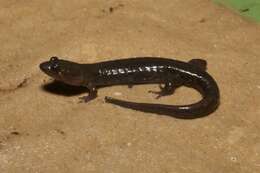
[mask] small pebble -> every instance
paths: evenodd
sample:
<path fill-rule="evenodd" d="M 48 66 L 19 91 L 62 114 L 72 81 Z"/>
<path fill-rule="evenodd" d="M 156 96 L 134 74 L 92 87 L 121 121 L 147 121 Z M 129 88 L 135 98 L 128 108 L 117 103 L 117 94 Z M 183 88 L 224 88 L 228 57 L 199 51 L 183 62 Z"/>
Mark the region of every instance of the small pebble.
<path fill-rule="evenodd" d="M 114 92 L 113 94 L 116 96 L 122 96 L 122 93 L 120 92 Z"/>

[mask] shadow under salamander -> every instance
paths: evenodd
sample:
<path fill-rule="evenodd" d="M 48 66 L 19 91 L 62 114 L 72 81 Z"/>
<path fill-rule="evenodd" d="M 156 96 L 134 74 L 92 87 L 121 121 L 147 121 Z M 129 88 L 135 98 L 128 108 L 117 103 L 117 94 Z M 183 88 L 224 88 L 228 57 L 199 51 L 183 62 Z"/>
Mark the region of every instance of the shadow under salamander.
<path fill-rule="evenodd" d="M 87 93 L 90 91 L 85 87 L 73 86 L 57 81 L 53 80 L 55 81 L 45 84 L 44 84 L 41 86 L 42 90 L 43 90 L 50 93 L 58 95 L 71 96 L 73 96 L 78 95 L 83 93 Z"/>

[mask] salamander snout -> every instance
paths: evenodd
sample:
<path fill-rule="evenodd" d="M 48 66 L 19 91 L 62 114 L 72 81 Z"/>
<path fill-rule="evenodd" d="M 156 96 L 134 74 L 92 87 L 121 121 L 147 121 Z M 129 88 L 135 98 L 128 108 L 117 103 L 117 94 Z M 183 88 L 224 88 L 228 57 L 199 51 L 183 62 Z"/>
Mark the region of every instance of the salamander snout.
<path fill-rule="evenodd" d="M 57 74 L 59 70 L 59 61 L 57 57 L 51 57 L 49 61 L 44 62 L 39 65 L 39 68 L 45 73 L 50 76 L 55 77 Z"/>
<path fill-rule="evenodd" d="M 42 71 L 45 72 L 49 71 L 51 67 L 50 66 L 49 62 L 44 62 L 39 65 L 39 66 Z"/>
<path fill-rule="evenodd" d="M 61 81 L 67 84 L 74 85 L 81 85 L 84 80 L 83 81 L 82 69 L 80 64 L 65 60 L 59 59 L 56 57 L 51 57 L 49 61 L 42 62 L 39 66 L 39 67 L 44 73 L 53 78 L 56 80 Z"/>

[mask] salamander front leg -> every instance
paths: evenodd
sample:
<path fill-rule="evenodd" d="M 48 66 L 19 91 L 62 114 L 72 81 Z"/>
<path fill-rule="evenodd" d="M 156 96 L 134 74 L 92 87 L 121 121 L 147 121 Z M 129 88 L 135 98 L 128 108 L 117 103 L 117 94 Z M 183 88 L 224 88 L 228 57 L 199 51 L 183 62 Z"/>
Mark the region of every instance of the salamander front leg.
<path fill-rule="evenodd" d="M 128 84 L 128 88 L 131 89 L 133 88 L 133 84 Z"/>
<path fill-rule="evenodd" d="M 86 87 L 89 89 L 89 93 L 88 96 L 84 96 L 80 97 L 79 96 L 80 102 L 85 102 L 86 103 L 96 98 L 97 96 L 97 91 L 96 87 L 90 86 L 90 85 Z"/>

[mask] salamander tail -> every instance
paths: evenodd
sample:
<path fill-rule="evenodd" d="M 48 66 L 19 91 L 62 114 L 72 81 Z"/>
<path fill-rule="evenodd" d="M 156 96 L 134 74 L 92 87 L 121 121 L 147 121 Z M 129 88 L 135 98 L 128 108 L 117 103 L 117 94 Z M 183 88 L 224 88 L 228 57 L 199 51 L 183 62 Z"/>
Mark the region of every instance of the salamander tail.
<path fill-rule="evenodd" d="M 212 98 L 209 100 L 206 98 L 196 103 L 188 105 L 179 105 L 181 106 L 159 104 L 141 103 L 132 102 L 128 101 L 121 100 L 109 97 L 105 97 L 105 101 L 108 103 L 114 104 L 122 107 L 140 111 L 159 114 L 160 115 L 164 115 L 182 119 L 191 119 L 200 118 L 206 116 L 215 111 L 218 106 L 218 99 L 212 99 Z"/>

